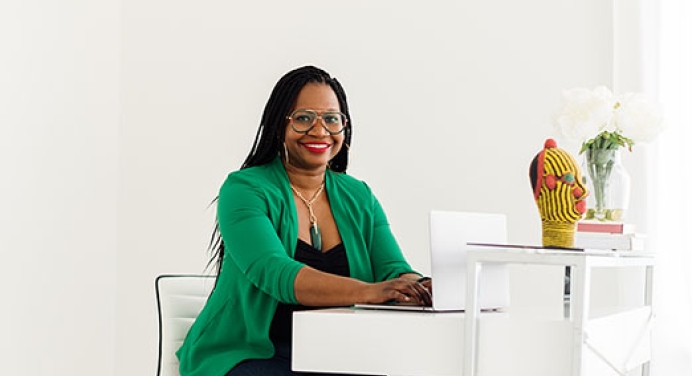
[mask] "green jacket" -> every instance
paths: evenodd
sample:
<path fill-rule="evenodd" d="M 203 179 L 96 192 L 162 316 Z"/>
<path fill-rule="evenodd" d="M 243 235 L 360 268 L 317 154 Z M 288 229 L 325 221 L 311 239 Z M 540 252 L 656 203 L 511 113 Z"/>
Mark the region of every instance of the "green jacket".
<path fill-rule="evenodd" d="M 298 221 L 292 193 L 287 175 L 279 158 L 268 164 L 245 169 L 231 173 L 221 188 L 218 201 L 218 218 L 226 252 L 216 287 L 189 332 L 177 354 L 180 361 L 180 375 L 185 376 L 223 376 L 238 363 L 247 359 L 269 358 L 273 356 L 274 349 L 268 333 L 278 302 L 297 304 L 294 292 L 294 278 L 304 264 L 293 259 L 298 233 Z M 368 282 L 388 280 L 413 271 L 405 259 L 391 231 L 386 217 L 378 201 L 366 184 L 345 174 L 327 171 L 325 186 L 333 214 L 347 254 L 351 277 Z"/>

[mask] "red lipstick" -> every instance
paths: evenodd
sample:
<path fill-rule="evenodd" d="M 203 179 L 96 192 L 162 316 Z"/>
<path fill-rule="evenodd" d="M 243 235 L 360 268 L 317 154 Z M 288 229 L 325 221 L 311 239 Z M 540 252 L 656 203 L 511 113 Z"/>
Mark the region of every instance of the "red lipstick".
<path fill-rule="evenodd" d="M 313 142 L 311 143 L 303 143 L 302 146 L 312 153 L 323 153 L 329 150 L 330 144 L 328 143 Z"/>

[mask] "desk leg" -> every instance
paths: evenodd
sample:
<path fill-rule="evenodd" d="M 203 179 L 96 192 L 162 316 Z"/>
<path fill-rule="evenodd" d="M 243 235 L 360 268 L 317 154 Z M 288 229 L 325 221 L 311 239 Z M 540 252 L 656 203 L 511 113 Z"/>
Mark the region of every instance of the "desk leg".
<path fill-rule="evenodd" d="M 581 263 L 578 265 L 573 265 L 571 271 L 571 290 L 570 313 L 574 332 L 573 343 L 572 376 L 581 376 L 583 372 L 584 358 L 585 333 L 584 330 L 585 324 L 588 320 L 590 297 L 590 266 L 586 263 Z"/>
<path fill-rule="evenodd" d="M 645 291 L 644 302 L 645 305 L 650 307 L 652 316 L 654 314 L 653 307 L 653 291 L 654 265 L 647 265 L 646 268 Z M 651 359 L 649 356 L 649 361 L 642 365 L 642 376 L 649 376 L 650 372 L 650 363 Z"/>
<path fill-rule="evenodd" d="M 478 335 L 478 320 L 480 313 L 478 300 L 481 265 L 472 255 L 467 255 L 467 279 L 466 302 L 465 323 L 464 372 L 464 376 L 475 376 L 476 370 Z"/>

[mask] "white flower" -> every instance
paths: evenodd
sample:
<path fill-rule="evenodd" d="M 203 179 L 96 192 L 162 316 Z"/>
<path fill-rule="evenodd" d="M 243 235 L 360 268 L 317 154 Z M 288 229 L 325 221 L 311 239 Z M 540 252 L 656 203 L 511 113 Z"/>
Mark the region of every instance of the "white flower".
<path fill-rule="evenodd" d="M 604 131 L 610 131 L 611 123 L 615 101 L 611 92 L 605 87 L 600 86 L 593 90 L 583 88 L 579 88 L 563 91 L 561 107 L 554 116 L 554 124 L 560 133 L 566 138 L 582 142 L 594 137 Z"/>
<path fill-rule="evenodd" d="M 626 93 L 617 98 L 618 105 L 615 112 L 614 124 L 617 131 L 621 134 L 625 135 L 636 142 L 648 142 L 653 140 L 665 127 L 665 123 L 662 114 L 656 106 L 646 100 L 643 95 L 634 93 Z"/>
<path fill-rule="evenodd" d="M 553 117 L 553 122 L 559 133 L 568 140 L 580 142 L 582 145 L 580 153 L 588 149 L 616 149 L 624 146 L 631 150 L 632 145 L 638 142 L 649 142 L 664 129 L 664 121 L 661 113 L 656 106 L 646 100 L 643 95 L 635 93 L 627 93 L 616 96 L 606 87 L 600 86 L 592 90 L 579 88 L 563 91 L 561 106 Z"/>

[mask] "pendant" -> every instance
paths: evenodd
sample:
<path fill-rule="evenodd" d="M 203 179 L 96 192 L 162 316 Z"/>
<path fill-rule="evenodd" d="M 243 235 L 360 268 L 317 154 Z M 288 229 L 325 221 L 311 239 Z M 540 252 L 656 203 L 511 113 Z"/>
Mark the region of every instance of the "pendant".
<path fill-rule="evenodd" d="M 315 221 L 310 228 L 310 237 L 312 245 L 314 248 L 320 251 L 322 250 L 322 244 L 321 231 Z"/>

